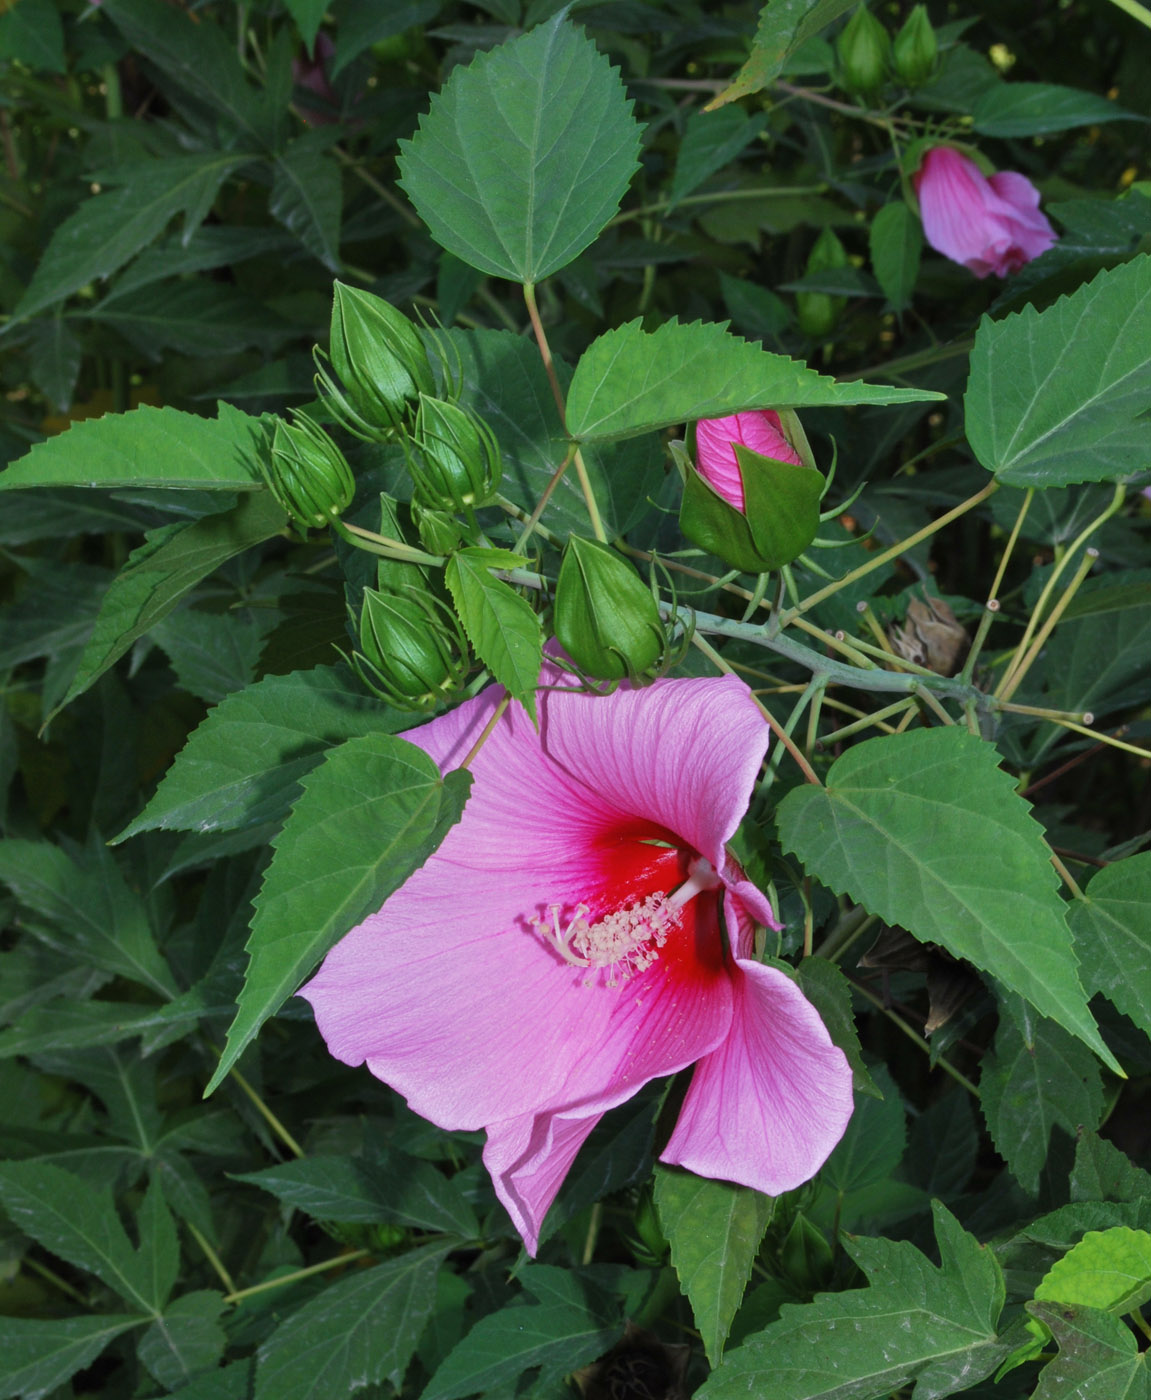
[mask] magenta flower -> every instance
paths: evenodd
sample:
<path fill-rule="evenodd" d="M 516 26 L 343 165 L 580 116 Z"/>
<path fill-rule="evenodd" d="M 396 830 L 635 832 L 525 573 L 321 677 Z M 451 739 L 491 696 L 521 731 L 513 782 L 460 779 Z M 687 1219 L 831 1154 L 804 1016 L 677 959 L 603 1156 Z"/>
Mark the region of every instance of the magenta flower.
<path fill-rule="evenodd" d="M 750 410 L 716 419 L 702 420 L 696 424 L 696 467 L 703 479 L 733 507 L 741 512 L 745 509 L 744 489 L 734 448 L 738 443 L 765 457 L 800 465 L 801 459 L 783 433 L 778 413 L 771 410 Z"/>
<path fill-rule="evenodd" d="M 571 688 L 571 677 L 549 663 L 543 670 L 539 733 L 513 702 L 470 766 L 475 784 L 463 817 L 435 853 L 379 911 L 342 939 L 304 990 L 331 1053 L 395 1086 L 415 1111 L 448 1130 L 487 1129 L 484 1163 L 529 1252 L 535 1252 L 543 1219 L 580 1147 L 605 1111 L 628 1100 L 650 1079 L 697 1065 L 663 1161 L 777 1194 L 808 1180 L 838 1141 L 851 1114 L 851 1072 L 816 1012 L 790 977 L 753 957 L 755 923 L 777 926 L 767 900 L 749 883 L 725 849 L 746 807 L 767 746 L 768 730 L 746 686 L 734 677 L 668 680 L 598 698 Z M 504 693 L 492 686 L 451 713 L 405 735 L 446 770 L 463 760 Z"/>
<path fill-rule="evenodd" d="M 929 149 L 914 179 L 926 239 L 931 246 L 951 260 L 963 264 L 981 279 L 993 272 L 1002 278 L 1048 250 L 1056 241 L 1056 233 L 1039 208 L 1039 193 L 1029 180 L 1017 172 L 1003 171 L 986 178 L 973 161 L 947 146 Z"/>

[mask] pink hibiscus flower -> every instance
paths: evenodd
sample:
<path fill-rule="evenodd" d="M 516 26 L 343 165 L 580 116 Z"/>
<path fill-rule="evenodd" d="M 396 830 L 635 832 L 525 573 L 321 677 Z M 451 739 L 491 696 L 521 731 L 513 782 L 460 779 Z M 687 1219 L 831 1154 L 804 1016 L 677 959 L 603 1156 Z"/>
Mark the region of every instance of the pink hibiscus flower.
<path fill-rule="evenodd" d="M 732 506 L 741 512 L 745 510 L 744 489 L 734 448 L 738 443 L 763 456 L 798 465 L 801 459 L 784 434 L 778 413 L 771 410 L 750 410 L 715 419 L 699 421 L 696 425 L 697 470 L 707 483 Z"/>
<path fill-rule="evenodd" d="M 645 1082 L 696 1064 L 692 1083 L 662 1160 L 778 1195 L 813 1175 L 840 1138 L 851 1112 L 851 1071 L 815 1011 L 789 977 L 752 956 L 755 923 L 777 926 L 768 903 L 725 851 L 746 808 L 766 749 L 768 730 L 746 686 L 734 677 L 668 680 L 598 698 L 570 688 L 572 678 L 548 662 L 543 669 L 539 733 L 513 702 L 471 764 L 475 784 L 463 817 L 436 852 L 379 911 L 342 939 L 304 990 L 331 1053 L 348 1064 L 362 1064 L 401 1093 L 415 1111 L 447 1130 L 487 1129 L 484 1163 L 528 1250 L 535 1253 L 544 1217 L 580 1147 L 605 1111 L 629 1099 Z M 504 693 L 492 686 L 470 702 L 406 735 L 448 770 L 464 758 Z"/>
<path fill-rule="evenodd" d="M 986 178 L 974 162 L 948 146 L 929 149 L 914 179 L 926 239 L 931 246 L 949 259 L 966 266 L 981 280 L 992 273 L 1003 278 L 1046 251 L 1056 242 L 1056 235 L 1049 221 L 1039 210 L 1040 193 L 1020 172 L 1003 171 Z"/>

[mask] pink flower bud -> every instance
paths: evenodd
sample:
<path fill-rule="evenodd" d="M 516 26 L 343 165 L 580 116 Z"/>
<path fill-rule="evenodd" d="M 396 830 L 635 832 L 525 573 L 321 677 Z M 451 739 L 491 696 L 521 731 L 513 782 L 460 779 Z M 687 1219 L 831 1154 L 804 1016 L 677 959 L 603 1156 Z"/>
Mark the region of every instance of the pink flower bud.
<path fill-rule="evenodd" d="M 946 257 L 967 267 L 980 279 L 993 272 L 1002 278 L 1049 249 L 1057 241 L 1054 229 L 1039 209 L 1039 193 L 1029 180 L 1017 172 L 1003 171 L 986 179 L 974 162 L 948 146 L 929 149 L 914 179 L 926 240 Z"/>
<path fill-rule="evenodd" d="M 764 457 L 799 465 L 802 461 L 782 431 L 779 415 L 773 410 L 750 410 L 716 419 L 702 420 L 696 424 L 697 470 L 706 482 L 735 509 L 744 512 L 745 504 L 743 485 L 735 452 L 735 444 L 741 444 Z"/>

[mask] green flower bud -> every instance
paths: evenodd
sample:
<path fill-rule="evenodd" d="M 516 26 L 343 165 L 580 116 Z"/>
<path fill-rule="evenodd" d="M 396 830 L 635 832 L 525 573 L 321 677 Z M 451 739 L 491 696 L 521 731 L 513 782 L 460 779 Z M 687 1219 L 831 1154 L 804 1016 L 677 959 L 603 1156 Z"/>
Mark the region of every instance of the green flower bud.
<path fill-rule="evenodd" d="M 277 420 L 269 463 L 261 463 L 261 469 L 267 486 L 293 522 L 303 530 L 322 528 L 330 524 L 351 502 L 355 489 L 355 481 L 345 457 L 328 434 L 305 414 L 296 411 L 293 423 Z"/>
<path fill-rule="evenodd" d="M 827 1286 L 833 1269 L 834 1257 L 825 1235 L 801 1213 L 797 1214 L 780 1250 L 780 1261 L 784 1277 L 804 1293 L 813 1293 Z"/>
<path fill-rule="evenodd" d="M 351 659 L 365 686 L 400 709 L 430 710 L 454 693 L 464 681 L 467 671 L 466 643 L 455 619 L 436 598 L 413 589 L 403 593 L 366 588 L 358 626 L 359 649 Z"/>
<path fill-rule="evenodd" d="M 444 556 L 449 555 L 459 548 L 463 537 L 463 532 L 460 524 L 455 517 L 445 512 L 419 506 L 418 502 L 412 502 L 412 517 L 416 525 L 421 544 L 430 554 Z"/>
<path fill-rule="evenodd" d="M 579 667 L 590 676 L 610 680 L 635 677 L 651 668 L 664 652 L 666 640 L 656 600 L 634 569 L 616 550 L 598 541 L 572 536 L 565 549 L 558 576 L 553 618 L 556 638 Z"/>
<path fill-rule="evenodd" d="M 416 328 L 406 316 L 381 298 L 336 281 L 335 285 L 330 336 L 330 362 L 343 385 L 342 392 L 325 369 L 323 352 L 317 350 L 317 384 L 351 432 L 369 440 L 383 440 L 393 435 L 410 407 L 422 393 L 434 393 L 434 378 L 425 348 Z"/>
<path fill-rule="evenodd" d="M 894 67 L 900 80 L 909 87 L 919 87 L 928 81 L 935 70 L 938 54 L 938 42 L 924 5 L 917 4 L 895 37 L 893 48 Z"/>
<path fill-rule="evenodd" d="M 421 393 L 415 426 L 410 439 L 409 463 L 418 503 L 429 508 L 453 513 L 482 506 L 488 502 L 498 489 L 502 476 L 502 467 L 498 443 L 490 428 L 481 418 L 459 405 Z"/>
<path fill-rule="evenodd" d="M 846 297 L 820 292 L 799 291 L 796 295 L 798 320 L 801 328 L 807 335 L 817 339 L 829 335 L 838 322 L 846 303 Z M 831 227 L 824 229 L 814 245 L 805 269 L 807 275 L 849 266 L 846 250 Z"/>
<path fill-rule="evenodd" d="M 868 101 L 881 89 L 887 77 L 890 51 L 890 40 L 881 22 L 872 15 L 865 5 L 861 5 L 841 32 L 836 43 L 841 84 L 852 94 Z"/>

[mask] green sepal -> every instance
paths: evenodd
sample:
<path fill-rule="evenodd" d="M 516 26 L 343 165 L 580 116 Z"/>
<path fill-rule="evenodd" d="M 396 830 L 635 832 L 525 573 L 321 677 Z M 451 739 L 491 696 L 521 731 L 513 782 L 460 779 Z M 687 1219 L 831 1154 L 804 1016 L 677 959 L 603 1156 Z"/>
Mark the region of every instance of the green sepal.
<path fill-rule="evenodd" d="M 744 489 L 745 513 L 737 510 L 710 486 L 691 463 L 685 461 L 686 479 L 679 524 L 687 539 L 746 573 L 760 573 L 777 569 L 797 558 L 813 542 L 819 526 L 819 507 L 826 480 L 815 468 L 774 460 L 735 443 L 735 452 Z"/>
<path fill-rule="evenodd" d="M 598 541 L 572 536 L 565 549 L 558 576 L 553 618 L 556 636 L 573 661 L 590 676 L 610 680 L 636 677 L 656 664 L 665 649 L 665 635 L 655 598 L 631 565 L 616 550 Z"/>

